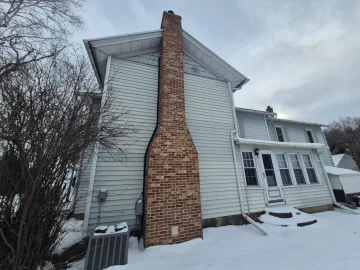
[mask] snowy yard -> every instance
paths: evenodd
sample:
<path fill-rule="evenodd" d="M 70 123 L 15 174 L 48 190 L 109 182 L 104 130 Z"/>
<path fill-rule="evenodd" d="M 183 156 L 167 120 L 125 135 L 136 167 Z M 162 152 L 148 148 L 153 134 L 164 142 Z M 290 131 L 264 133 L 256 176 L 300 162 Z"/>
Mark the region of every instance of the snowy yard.
<path fill-rule="evenodd" d="M 280 227 L 263 223 L 264 228 L 270 232 L 271 236 L 264 236 L 253 225 L 239 226 L 228 226 L 216 228 L 209 228 L 204 230 L 204 240 L 198 239 L 176 245 L 152 247 L 142 251 L 138 250 L 136 238 L 131 238 L 129 254 L 129 263 L 125 266 L 116 266 L 108 268 L 108 270 L 135 269 L 139 270 L 146 269 L 162 270 L 195 269 L 199 270 L 206 269 L 244 269 L 249 270 L 256 269 L 277 270 L 300 269 L 314 270 L 324 269 L 328 270 L 349 269 L 357 269 L 360 265 L 359 247 L 360 243 L 360 215 L 355 215 L 339 211 L 314 214 L 319 223 L 305 227 Z"/>

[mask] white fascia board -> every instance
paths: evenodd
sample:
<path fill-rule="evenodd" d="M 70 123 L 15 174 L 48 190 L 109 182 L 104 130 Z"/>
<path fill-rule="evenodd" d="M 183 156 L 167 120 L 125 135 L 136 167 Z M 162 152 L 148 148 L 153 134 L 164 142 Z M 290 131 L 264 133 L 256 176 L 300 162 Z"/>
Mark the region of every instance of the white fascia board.
<path fill-rule="evenodd" d="M 85 40 L 83 40 L 86 50 L 90 60 L 90 62 L 94 71 L 96 77 L 99 84 L 101 85 L 101 81 L 96 67 L 95 60 L 91 51 L 91 50 L 90 46 L 89 41 Z"/>
<path fill-rule="evenodd" d="M 116 43 L 120 43 L 132 41 L 142 39 L 152 38 L 157 37 L 161 37 L 162 35 L 162 29 L 158 29 L 160 30 L 155 30 L 151 31 L 134 33 L 128 34 L 118 35 L 105 37 L 90 39 L 85 39 L 84 42 L 92 42 L 94 46 L 105 46 Z"/>
<path fill-rule="evenodd" d="M 242 144 L 246 144 L 264 146 L 284 147 L 289 148 L 313 149 L 324 149 L 328 148 L 326 145 L 317 143 L 306 143 L 286 142 L 281 142 L 265 140 L 248 139 L 240 138 L 239 137 L 234 139 L 236 143 Z"/>

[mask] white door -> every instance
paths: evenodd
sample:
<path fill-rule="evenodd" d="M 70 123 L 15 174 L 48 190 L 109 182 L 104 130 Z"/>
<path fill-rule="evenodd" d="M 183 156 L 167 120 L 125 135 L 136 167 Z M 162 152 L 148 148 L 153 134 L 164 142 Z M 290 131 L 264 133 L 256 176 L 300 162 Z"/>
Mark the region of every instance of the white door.
<path fill-rule="evenodd" d="M 284 203 L 284 197 L 282 189 L 281 177 L 279 171 L 276 161 L 272 152 L 270 151 L 261 151 L 260 155 L 260 159 L 262 166 L 262 170 L 263 168 L 262 174 L 265 186 L 267 199 L 267 205 L 275 204 L 279 204 Z"/>

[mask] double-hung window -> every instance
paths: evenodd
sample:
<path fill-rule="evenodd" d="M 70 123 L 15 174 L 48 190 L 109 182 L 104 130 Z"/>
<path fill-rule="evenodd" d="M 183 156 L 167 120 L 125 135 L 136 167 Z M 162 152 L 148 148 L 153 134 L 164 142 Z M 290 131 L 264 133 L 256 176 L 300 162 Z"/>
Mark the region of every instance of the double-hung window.
<path fill-rule="evenodd" d="M 275 129 L 278 141 L 280 142 L 284 142 L 285 141 L 283 129 L 281 126 L 276 126 Z"/>
<path fill-rule="evenodd" d="M 305 166 L 310 183 L 318 183 L 317 177 L 315 171 L 315 169 L 311 160 L 311 158 L 309 154 L 302 154 Z"/>
<path fill-rule="evenodd" d="M 283 185 L 286 186 L 292 185 L 291 177 L 285 154 L 276 154 L 279 168 L 281 177 L 282 179 Z"/>
<path fill-rule="evenodd" d="M 312 131 L 307 129 L 306 131 L 309 143 L 314 143 L 315 142 L 314 139 L 312 132 Z"/>
<path fill-rule="evenodd" d="M 242 156 L 244 165 L 246 180 L 247 185 L 250 186 L 258 186 L 258 182 L 256 169 L 252 152 L 242 152 Z"/>
<path fill-rule="evenodd" d="M 293 169 L 297 184 L 306 184 L 305 178 L 303 172 L 299 158 L 298 154 L 289 154 L 290 158 Z"/>

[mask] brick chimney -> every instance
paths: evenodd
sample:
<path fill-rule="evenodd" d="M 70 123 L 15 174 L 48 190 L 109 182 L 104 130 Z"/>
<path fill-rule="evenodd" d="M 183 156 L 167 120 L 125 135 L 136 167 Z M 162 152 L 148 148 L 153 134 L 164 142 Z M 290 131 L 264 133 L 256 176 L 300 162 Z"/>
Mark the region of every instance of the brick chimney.
<path fill-rule="evenodd" d="M 202 224 L 200 194 L 200 184 L 198 164 L 198 154 L 187 126 L 185 116 L 184 82 L 183 63 L 181 17 L 171 11 L 163 13 L 161 28 L 163 29 L 160 66 L 160 81 L 159 120 L 157 129 L 148 149 L 145 191 L 145 215 L 144 219 L 145 225 L 145 247 L 157 245 L 177 243 L 202 237 Z"/>
<path fill-rule="evenodd" d="M 273 113 L 273 108 L 271 106 L 267 106 L 266 111 L 266 112 L 271 113 Z"/>

